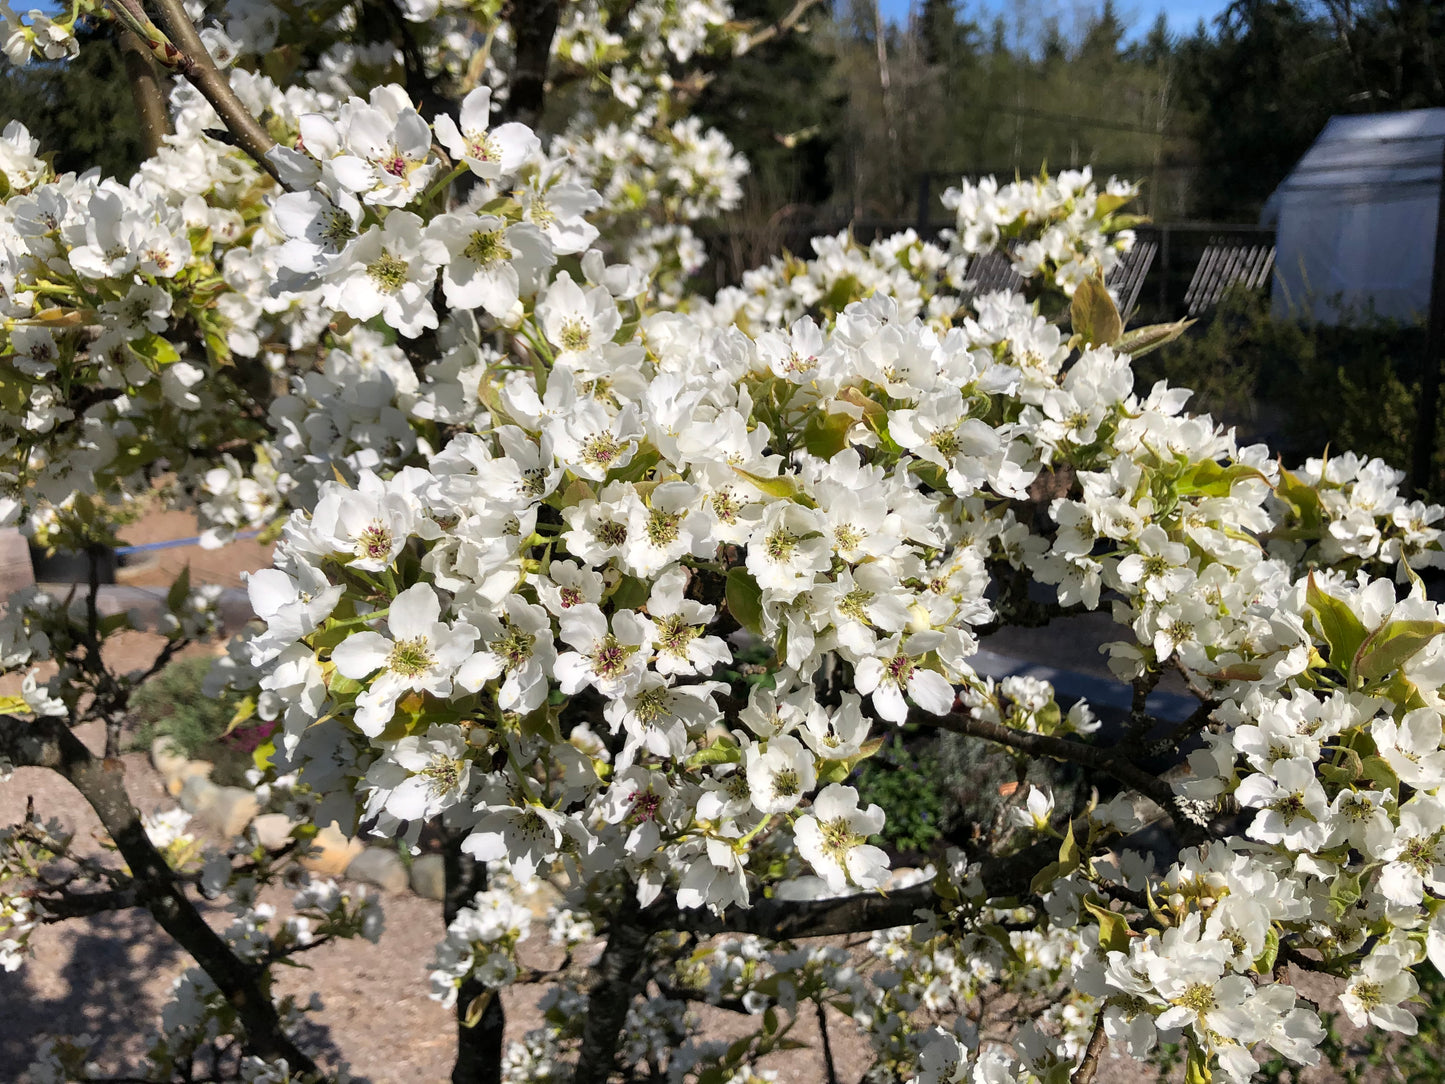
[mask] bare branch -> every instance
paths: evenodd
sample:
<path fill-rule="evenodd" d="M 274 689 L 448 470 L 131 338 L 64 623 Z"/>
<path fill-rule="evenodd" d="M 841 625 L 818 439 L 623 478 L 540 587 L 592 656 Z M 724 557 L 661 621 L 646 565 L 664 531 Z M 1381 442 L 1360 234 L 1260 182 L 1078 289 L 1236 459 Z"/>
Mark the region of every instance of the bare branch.
<path fill-rule="evenodd" d="M 815 900 L 764 899 L 747 908 L 733 908 L 722 914 L 679 908 L 674 899 L 655 902 L 642 913 L 651 931 L 681 929 L 701 938 L 727 933 L 756 935 L 774 941 L 861 933 L 916 924 L 933 912 L 937 899 L 931 883 L 924 883 L 887 894 L 875 893 Z M 985 859 L 978 868 L 978 876 L 987 898 L 1016 897 L 1026 895 L 1035 873 L 1058 857 L 1058 842 L 1047 839 L 1013 854 Z"/>
<path fill-rule="evenodd" d="M 629 892 L 612 918 L 604 952 L 596 967 L 596 980 L 589 995 L 589 1009 L 584 1026 L 578 1062 L 574 1075 L 575 1084 L 605 1084 L 614 1074 L 617 1052 L 628 1010 L 634 998 L 646 985 L 649 975 L 647 944 L 652 929 L 637 903 L 634 893 Z"/>
<path fill-rule="evenodd" d="M 458 993 L 456 1009 L 458 1051 L 451 1079 L 453 1084 L 501 1084 L 501 1067 L 505 1021 L 504 1008 L 496 990 L 488 988 L 474 976 L 464 981 Z M 448 926 L 488 883 L 487 865 L 460 849 L 467 830 L 443 828 L 445 889 L 443 919 Z M 479 999 L 486 999 L 480 1018 L 467 1023 L 471 1007 Z"/>
<path fill-rule="evenodd" d="M 182 0 L 151 0 L 168 41 L 146 40 L 141 42 L 159 62 L 181 73 L 202 93 L 235 137 L 238 145 L 250 155 L 256 163 L 278 183 L 282 183 L 276 167 L 266 155 L 276 145 L 257 118 L 253 116 L 236 95 L 226 76 L 215 64 L 185 11 Z M 136 33 L 130 21 L 126 19 L 127 28 Z"/>
<path fill-rule="evenodd" d="M 1092 1084 L 1097 1072 L 1100 1059 L 1107 1046 L 1107 1037 L 1104 1024 L 1105 1006 L 1101 1006 L 1096 1016 L 1093 1030 L 1082 1060 L 1070 1079 L 1070 1084 Z"/>
<path fill-rule="evenodd" d="M 141 44 L 133 33 L 121 33 L 120 45 L 142 133 L 143 147 L 147 157 L 154 156 L 162 147 L 165 135 L 171 131 L 159 75 L 149 53 Z"/>
<path fill-rule="evenodd" d="M 1016 730 L 963 714 L 953 714 L 940 718 L 918 715 L 918 721 L 957 733 L 983 738 L 1024 752 L 1070 762 L 1107 774 L 1153 801 L 1168 813 L 1184 841 L 1195 841 L 1202 837 L 1202 828 L 1187 809 L 1182 806 L 1172 787 L 1165 781 L 1116 755 L 1114 751 L 1077 741 Z"/>
<path fill-rule="evenodd" d="M 742 55 L 761 45 L 790 32 L 810 9 L 819 5 L 823 0 L 796 0 L 794 6 L 779 20 L 754 34 L 748 34 L 739 45 L 736 55 Z"/>
<path fill-rule="evenodd" d="M 183 884 L 151 842 L 124 785 L 124 766 L 118 759 L 97 759 L 64 723 L 52 717 L 39 717 L 31 721 L 12 716 L 0 716 L 0 755 L 16 766 L 48 767 L 65 777 L 89 803 L 130 869 L 141 900 L 165 931 L 192 955 L 234 1007 L 246 1032 L 247 1047 L 266 1060 L 285 1058 L 294 1070 L 314 1074 L 317 1066 L 284 1031 L 275 1008 L 252 967 L 236 955 L 228 944 L 207 924 L 183 890 Z"/>

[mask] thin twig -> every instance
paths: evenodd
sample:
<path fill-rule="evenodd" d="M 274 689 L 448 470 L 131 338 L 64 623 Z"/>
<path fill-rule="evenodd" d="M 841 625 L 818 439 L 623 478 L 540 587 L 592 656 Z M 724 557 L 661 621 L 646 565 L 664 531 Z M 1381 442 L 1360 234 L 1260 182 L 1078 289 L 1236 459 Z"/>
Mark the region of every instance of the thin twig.
<path fill-rule="evenodd" d="M 956 713 L 940 718 L 920 715 L 918 720 L 941 729 L 982 738 L 1025 752 L 1070 762 L 1105 773 L 1150 799 L 1166 811 L 1183 838 L 1196 841 L 1201 835 L 1202 827 L 1180 803 L 1170 784 L 1116 755 L 1114 751 L 1078 741 L 1012 729 L 965 714 Z"/>
<path fill-rule="evenodd" d="M 1107 1036 L 1105 1032 L 1105 1006 L 1101 1006 L 1098 1011 L 1091 1036 L 1082 1060 L 1070 1079 L 1070 1084 L 1092 1084 L 1098 1069 L 1099 1062 L 1107 1044 Z"/>
<path fill-rule="evenodd" d="M 739 44 L 736 55 L 742 55 L 763 44 L 791 31 L 808 11 L 822 2 L 822 0 L 796 0 L 794 6 L 781 18 L 776 22 L 754 34 L 748 34 Z"/>
<path fill-rule="evenodd" d="M 226 76 L 215 64 L 185 10 L 182 0 L 149 0 L 169 41 L 145 40 L 141 42 L 161 64 L 182 74 L 201 92 L 236 139 L 238 145 L 250 155 L 256 163 L 278 183 L 283 184 L 277 168 L 267 155 L 276 145 L 258 120 L 239 99 Z M 127 29 L 136 34 L 135 28 L 127 21 Z"/>

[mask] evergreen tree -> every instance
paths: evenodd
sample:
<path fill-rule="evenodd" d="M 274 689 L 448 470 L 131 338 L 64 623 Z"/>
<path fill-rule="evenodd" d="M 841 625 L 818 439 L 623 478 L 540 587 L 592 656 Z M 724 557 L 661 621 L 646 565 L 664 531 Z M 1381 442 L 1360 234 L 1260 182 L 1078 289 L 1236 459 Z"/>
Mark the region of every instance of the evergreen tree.
<path fill-rule="evenodd" d="M 0 83 L 0 126 L 18 119 L 40 140 L 42 146 L 55 152 L 54 164 L 58 171 L 80 171 L 99 164 L 105 174 L 128 179 L 133 174 L 143 156 L 141 133 L 120 49 L 113 42 L 96 40 L 112 33 L 110 26 L 94 30 L 81 23 L 77 28 L 82 47 L 77 58 L 69 61 L 47 62 L 32 61 L 25 69 L 12 69 Z"/>
<path fill-rule="evenodd" d="M 1253 221 L 1266 199 L 1316 137 L 1327 119 L 1347 103 L 1353 80 L 1329 25 L 1292 0 L 1237 0 L 1216 20 L 1214 36 L 1196 32 L 1181 48 L 1184 95 L 1195 111 L 1194 134 L 1201 153 L 1201 171 L 1194 210 L 1200 216 L 1227 221 Z"/>
<path fill-rule="evenodd" d="M 752 163 L 750 184 L 763 203 L 774 208 L 791 202 L 822 203 L 828 199 L 833 188 L 827 160 L 837 136 L 837 120 L 843 109 L 843 101 L 825 91 L 833 59 L 820 47 L 818 32 L 794 30 L 723 66 L 698 99 L 694 112 L 707 125 L 717 126 Z M 735 15 L 742 20 L 755 20 L 764 26 L 777 21 L 793 6 L 793 0 L 734 0 Z"/>

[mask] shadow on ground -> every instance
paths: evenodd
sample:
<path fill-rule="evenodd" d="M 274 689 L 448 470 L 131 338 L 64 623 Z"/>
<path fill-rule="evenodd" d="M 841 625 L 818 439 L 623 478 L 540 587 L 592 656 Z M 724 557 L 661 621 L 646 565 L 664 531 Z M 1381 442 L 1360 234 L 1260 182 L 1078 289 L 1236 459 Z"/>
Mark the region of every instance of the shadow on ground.
<path fill-rule="evenodd" d="M 0 979 L 0 1079 L 19 1080 L 47 1037 L 91 1036 L 96 1040 L 91 1055 L 106 1074 L 133 1068 L 154 1038 L 172 981 L 192 962 L 143 910 L 132 910 L 70 922 L 38 932 L 32 943 L 37 953 L 18 970 Z M 336 1065 L 341 1056 L 326 1027 L 308 1018 L 294 1033 L 299 1044 L 326 1064 Z M 50 966 L 32 969 L 31 963 L 44 960 Z M 367 1084 L 364 1077 L 352 1076 L 358 1084 Z"/>

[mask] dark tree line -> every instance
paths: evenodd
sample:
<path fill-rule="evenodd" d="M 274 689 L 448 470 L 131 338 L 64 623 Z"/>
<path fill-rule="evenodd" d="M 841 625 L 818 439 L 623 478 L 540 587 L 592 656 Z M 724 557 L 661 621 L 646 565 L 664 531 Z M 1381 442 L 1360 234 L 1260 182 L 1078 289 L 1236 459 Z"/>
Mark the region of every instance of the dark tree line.
<path fill-rule="evenodd" d="M 824 219 L 911 217 L 923 173 L 936 173 L 935 197 L 951 175 L 987 173 L 1023 174 L 1088 165 L 1145 179 L 1144 209 L 1156 217 L 1249 221 L 1331 115 L 1445 106 L 1445 4 L 1437 0 L 1236 0 L 1220 16 L 1182 36 L 1172 34 L 1162 16 L 1146 29 L 1127 24 L 1114 0 L 1067 20 L 1051 0 L 1014 0 L 1004 8 L 974 0 L 915 0 L 908 20 L 889 23 L 879 17 L 876 0 L 824 0 L 795 29 L 718 71 L 696 102 L 699 115 L 723 130 L 754 164 L 745 218 L 772 220 L 782 207 L 818 209 Z M 21 118 L 64 169 L 99 163 L 106 172 L 126 176 L 141 157 L 141 138 L 118 50 L 83 48 L 77 61 L 35 64 L 0 81 L 0 122 Z M 789 13 L 796 0 L 735 0 L 736 17 L 767 26 Z"/>

